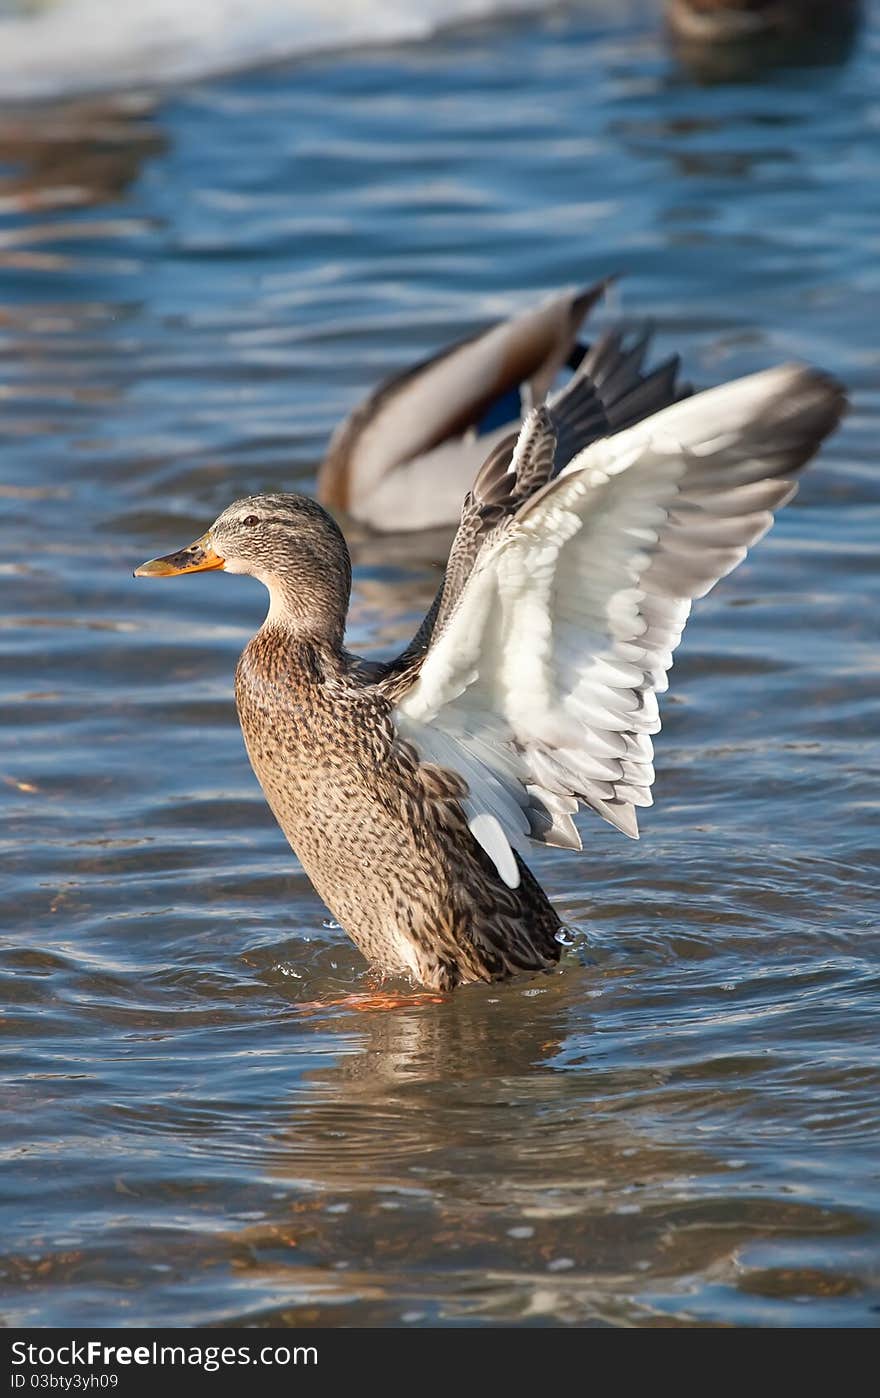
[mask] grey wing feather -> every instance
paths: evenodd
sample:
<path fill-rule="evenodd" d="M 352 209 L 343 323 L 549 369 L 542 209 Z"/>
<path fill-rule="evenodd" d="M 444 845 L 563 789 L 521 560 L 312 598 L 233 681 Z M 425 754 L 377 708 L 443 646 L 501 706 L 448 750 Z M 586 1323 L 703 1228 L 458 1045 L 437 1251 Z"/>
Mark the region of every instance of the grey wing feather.
<path fill-rule="evenodd" d="M 581 802 L 628 835 L 637 836 L 636 808 L 652 804 L 652 737 L 660 728 L 657 696 L 662 692 L 692 604 L 737 565 L 796 489 L 793 478 L 837 424 L 847 402 L 840 386 L 821 372 L 795 364 L 764 372 L 672 405 L 650 422 L 598 442 L 518 506 L 513 527 L 506 520 L 471 573 L 450 621 L 437 634 L 409 689 L 396 702 L 395 722 L 424 756 L 452 740 L 459 754 L 455 768 L 468 784 L 471 814 L 489 810 L 518 849 L 525 820 L 530 838 L 558 845 L 576 843 L 571 802 Z"/>
<path fill-rule="evenodd" d="M 459 528 L 451 547 L 444 578 L 431 607 L 409 647 L 387 669 L 388 682 L 396 691 L 400 674 L 411 677 L 431 641 L 448 622 L 482 548 L 517 510 L 591 443 L 636 423 L 692 392 L 689 386 L 677 383 L 679 359 L 675 356 L 647 374 L 642 371 L 651 336 L 651 328 L 643 325 L 634 337 L 624 327 L 606 332 L 588 349 L 569 383 L 541 407 L 532 410 L 519 432 L 514 432 L 497 444 L 485 461 L 463 503 Z"/>

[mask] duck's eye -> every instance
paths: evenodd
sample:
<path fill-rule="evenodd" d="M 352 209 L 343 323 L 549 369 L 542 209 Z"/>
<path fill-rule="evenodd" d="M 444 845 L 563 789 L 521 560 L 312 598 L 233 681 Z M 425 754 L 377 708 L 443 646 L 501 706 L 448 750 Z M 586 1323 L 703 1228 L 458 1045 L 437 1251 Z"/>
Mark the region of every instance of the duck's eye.
<path fill-rule="evenodd" d="M 242 520 L 242 524 L 247 527 L 253 527 L 259 524 L 259 518 L 255 515 L 249 515 Z"/>

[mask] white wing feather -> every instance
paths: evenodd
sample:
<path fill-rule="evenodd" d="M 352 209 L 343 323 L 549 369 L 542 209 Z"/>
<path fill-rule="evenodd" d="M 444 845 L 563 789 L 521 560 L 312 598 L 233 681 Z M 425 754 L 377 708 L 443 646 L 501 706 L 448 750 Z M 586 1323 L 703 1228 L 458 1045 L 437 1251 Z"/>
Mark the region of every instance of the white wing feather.
<path fill-rule="evenodd" d="M 449 620 L 430 646 L 417 678 L 395 709 L 397 725 L 425 758 L 456 769 L 468 783 L 467 811 L 473 833 L 508 883 L 516 866 L 511 849 L 525 849 L 527 838 L 580 848 L 571 815 L 581 801 L 625 833 L 637 839 L 636 807 L 652 804 L 652 736 L 661 728 L 657 704 L 693 601 L 734 568 L 772 523 L 772 511 L 790 498 L 796 487 L 782 473 L 799 469 L 840 415 L 843 394 L 829 379 L 801 366 L 784 366 L 678 402 L 631 429 L 592 445 L 522 507 L 500 535 L 485 545 Z"/>

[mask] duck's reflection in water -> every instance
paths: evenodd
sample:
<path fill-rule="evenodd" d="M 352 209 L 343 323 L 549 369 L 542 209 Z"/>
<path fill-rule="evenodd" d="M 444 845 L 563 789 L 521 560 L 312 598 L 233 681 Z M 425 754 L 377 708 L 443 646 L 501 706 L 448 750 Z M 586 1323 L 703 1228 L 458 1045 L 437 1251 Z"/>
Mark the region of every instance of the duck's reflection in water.
<path fill-rule="evenodd" d="M 133 215 L 124 198 L 139 177 L 147 161 L 165 151 L 166 138 L 154 115 L 156 100 L 135 94 L 0 110 L 0 273 L 6 272 L 6 292 L 0 292 L 0 324 L 5 332 L 0 361 L 14 366 L 4 386 L 4 430 L 38 442 L 42 437 L 56 447 L 67 430 L 82 432 L 82 420 L 95 424 L 96 435 L 105 431 L 100 411 L 120 397 L 126 373 L 126 354 L 102 334 L 102 327 L 122 324 L 134 315 L 128 284 L 117 275 L 137 267 L 138 240 L 149 232 L 147 222 Z"/>
<path fill-rule="evenodd" d="M 552 1319 L 584 1324 L 661 1323 L 651 1296 L 668 1291 L 666 1278 L 709 1273 L 733 1278 L 740 1249 L 760 1235 L 810 1226 L 820 1211 L 800 1202 L 768 1198 L 732 1203 L 738 1164 L 695 1145 L 693 1124 L 676 1133 L 675 1110 L 685 1111 L 686 1090 L 662 1124 L 655 1107 L 670 1073 L 638 1058 L 616 1055 L 587 1010 L 595 967 L 571 965 L 561 974 L 511 986 L 467 988 L 438 1005 L 351 1016 L 351 1054 L 312 1071 L 290 1108 L 288 1124 L 266 1144 L 264 1171 L 291 1189 L 273 1220 L 248 1230 L 258 1288 L 279 1298 L 258 1316 L 264 1324 L 386 1324 L 479 1317 L 538 1324 Z"/>
<path fill-rule="evenodd" d="M 146 160 L 163 152 L 167 142 L 155 119 L 156 100 L 140 93 L 87 99 L 35 107 L 7 107 L 0 115 L 0 163 L 5 168 L 0 181 L 0 207 L 6 212 L 41 214 L 49 210 L 73 209 L 110 203 L 125 193 L 139 176 Z"/>

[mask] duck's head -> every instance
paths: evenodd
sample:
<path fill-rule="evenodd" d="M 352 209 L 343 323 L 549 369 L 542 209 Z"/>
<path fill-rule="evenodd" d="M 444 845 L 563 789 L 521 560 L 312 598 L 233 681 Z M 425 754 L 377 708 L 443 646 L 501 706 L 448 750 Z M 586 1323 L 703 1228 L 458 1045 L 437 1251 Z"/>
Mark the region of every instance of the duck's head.
<path fill-rule="evenodd" d="M 134 577 L 165 577 L 210 570 L 252 575 L 264 584 L 271 595 L 267 620 L 340 640 L 351 587 L 351 563 L 346 543 L 336 523 L 322 507 L 307 497 L 291 494 L 245 496 L 225 509 L 203 535 L 183 550 L 148 561 L 135 570 Z"/>

